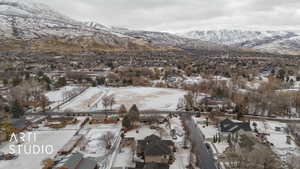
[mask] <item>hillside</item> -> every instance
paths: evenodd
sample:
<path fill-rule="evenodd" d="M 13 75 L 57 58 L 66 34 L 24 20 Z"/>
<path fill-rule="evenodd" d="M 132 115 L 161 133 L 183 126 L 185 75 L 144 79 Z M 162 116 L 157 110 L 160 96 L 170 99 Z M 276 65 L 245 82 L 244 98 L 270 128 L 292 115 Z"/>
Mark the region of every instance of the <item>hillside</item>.
<path fill-rule="evenodd" d="M 149 44 L 140 42 L 135 39 L 111 32 L 99 24 L 79 22 L 62 15 L 49 7 L 31 0 L 0 0 L 0 30 L 1 50 L 21 50 L 25 49 L 32 50 L 44 50 L 48 51 L 65 50 L 69 51 L 73 50 L 77 51 L 86 50 L 107 50 L 111 49 L 115 50 L 128 49 L 136 50 L 143 49 L 148 49 L 152 47 Z"/>
<path fill-rule="evenodd" d="M 192 31 L 185 33 L 177 34 L 182 37 L 200 40 L 206 41 L 214 43 L 236 47 L 255 49 L 262 51 L 272 52 L 284 54 L 300 54 L 300 38 L 299 34 L 293 32 L 285 31 L 254 31 L 232 30 L 207 30 L 203 31 Z"/>

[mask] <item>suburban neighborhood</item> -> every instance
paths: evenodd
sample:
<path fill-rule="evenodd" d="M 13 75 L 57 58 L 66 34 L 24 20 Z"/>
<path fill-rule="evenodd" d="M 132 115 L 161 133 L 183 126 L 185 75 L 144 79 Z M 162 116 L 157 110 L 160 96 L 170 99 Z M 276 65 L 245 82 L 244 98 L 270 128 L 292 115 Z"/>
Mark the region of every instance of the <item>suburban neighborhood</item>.
<path fill-rule="evenodd" d="M 300 169 L 300 52 L 299 11 L 300 3 L 292 0 L 259 2 L 255 0 L 240 1 L 214 0 L 207 2 L 195 0 L 177 1 L 125 1 L 117 0 L 109 1 L 51 0 L 0 0 L 0 169 Z"/>

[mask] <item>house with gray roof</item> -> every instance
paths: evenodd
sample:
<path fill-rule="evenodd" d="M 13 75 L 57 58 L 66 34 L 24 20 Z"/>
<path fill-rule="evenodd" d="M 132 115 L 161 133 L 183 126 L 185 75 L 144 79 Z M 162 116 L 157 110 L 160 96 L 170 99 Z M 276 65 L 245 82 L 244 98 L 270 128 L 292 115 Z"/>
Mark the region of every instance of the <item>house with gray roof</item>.
<path fill-rule="evenodd" d="M 79 153 L 74 153 L 65 163 L 55 169 L 98 169 L 98 166 L 96 161 L 92 158 L 85 158 L 84 159 L 83 154 Z"/>
<path fill-rule="evenodd" d="M 219 130 L 221 133 L 226 135 L 227 134 L 232 134 L 237 132 L 241 130 L 245 131 L 246 132 L 251 131 L 250 123 L 249 122 L 245 122 L 234 120 L 226 119 L 222 121 L 219 124 Z"/>
<path fill-rule="evenodd" d="M 170 140 L 163 140 L 159 137 L 155 135 L 151 135 L 142 140 L 138 140 L 137 151 L 137 155 L 142 157 L 144 159 L 145 163 L 160 163 L 169 164 L 173 163 L 174 159 L 174 155 L 175 147 L 174 143 Z"/>

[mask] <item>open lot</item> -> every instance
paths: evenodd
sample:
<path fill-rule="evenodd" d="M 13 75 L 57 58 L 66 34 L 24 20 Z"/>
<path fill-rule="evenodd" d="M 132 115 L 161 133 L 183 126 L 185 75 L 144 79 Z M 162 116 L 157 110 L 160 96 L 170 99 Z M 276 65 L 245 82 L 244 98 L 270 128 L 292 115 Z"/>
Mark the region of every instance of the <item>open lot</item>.
<path fill-rule="evenodd" d="M 88 111 L 105 110 L 101 103 L 103 96 L 113 94 L 115 97 L 116 103 L 113 107 L 113 109 L 118 109 L 121 104 L 124 104 L 128 109 L 134 104 L 136 104 L 140 110 L 148 110 L 152 109 L 161 110 L 176 110 L 178 101 L 186 92 L 182 90 L 174 89 L 159 88 L 145 87 L 132 87 L 112 88 L 102 87 L 91 87 L 84 92 L 61 107 L 59 111 L 65 111 L 69 110 L 74 111 Z"/>
<path fill-rule="evenodd" d="M 71 91 L 74 90 L 79 89 L 79 86 L 67 86 L 60 88 L 57 90 L 51 91 L 46 93 L 45 96 L 49 98 L 48 99 L 51 103 L 50 107 L 52 107 L 52 108 L 62 103 L 65 97 L 66 97 L 66 93 Z"/>

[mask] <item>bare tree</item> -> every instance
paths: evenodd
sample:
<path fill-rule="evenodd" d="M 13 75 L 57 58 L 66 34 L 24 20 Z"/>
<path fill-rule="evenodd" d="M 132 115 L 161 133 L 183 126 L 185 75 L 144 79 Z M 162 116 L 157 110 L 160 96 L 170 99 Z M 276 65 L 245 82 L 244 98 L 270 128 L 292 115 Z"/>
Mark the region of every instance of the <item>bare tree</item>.
<path fill-rule="evenodd" d="M 116 104 L 115 98 L 113 94 L 111 95 L 109 95 L 109 104 L 111 111 L 113 106 L 115 104 Z"/>
<path fill-rule="evenodd" d="M 102 98 L 102 103 L 101 101 L 103 108 L 104 106 L 104 110 L 107 111 L 107 108 L 110 104 L 110 99 L 109 95 L 104 95 Z"/>
<path fill-rule="evenodd" d="M 114 134 L 111 132 L 109 131 L 107 132 L 103 135 L 100 137 L 100 139 L 105 146 L 106 149 L 110 149 L 112 145 L 114 138 Z"/>
<path fill-rule="evenodd" d="M 229 152 L 226 153 L 226 156 L 229 162 L 228 164 L 229 164 L 231 168 L 242 169 L 279 169 L 281 165 L 279 160 L 275 155 L 273 151 L 267 146 L 257 141 L 256 138 L 249 134 L 241 134 L 240 138 L 239 147 L 232 148 Z"/>

